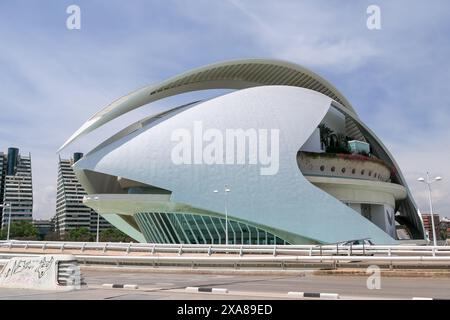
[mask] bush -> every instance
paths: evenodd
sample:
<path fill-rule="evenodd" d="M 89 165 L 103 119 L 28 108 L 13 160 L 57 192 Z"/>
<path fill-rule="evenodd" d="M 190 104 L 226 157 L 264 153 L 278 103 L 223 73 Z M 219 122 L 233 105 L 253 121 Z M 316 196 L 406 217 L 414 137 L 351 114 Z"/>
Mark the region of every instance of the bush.
<path fill-rule="evenodd" d="M 44 238 L 43 240 L 48 241 L 60 241 L 62 240 L 60 236 L 57 232 L 51 231 L 52 232 L 47 233 Z"/>
<path fill-rule="evenodd" d="M 100 232 L 99 237 L 99 241 L 102 242 L 133 242 L 134 240 L 119 230 L 115 228 L 111 228 Z"/>
<path fill-rule="evenodd" d="M 350 153 L 349 149 L 345 147 L 339 146 L 333 147 L 331 146 L 326 149 L 327 154 L 328 153 L 335 154 L 348 154 Z"/>
<path fill-rule="evenodd" d="M 72 241 L 89 242 L 94 240 L 94 238 L 87 227 L 80 227 L 82 228 L 78 228 L 70 230 L 65 240 L 68 241 Z"/>
<path fill-rule="evenodd" d="M 10 239 L 21 240 L 38 240 L 39 236 L 38 230 L 31 222 L 27 221 L 12 221 L 10 225 Z M 7 237 L 7 226 L 1 230 L 1 239 L 5 240 Z"/>

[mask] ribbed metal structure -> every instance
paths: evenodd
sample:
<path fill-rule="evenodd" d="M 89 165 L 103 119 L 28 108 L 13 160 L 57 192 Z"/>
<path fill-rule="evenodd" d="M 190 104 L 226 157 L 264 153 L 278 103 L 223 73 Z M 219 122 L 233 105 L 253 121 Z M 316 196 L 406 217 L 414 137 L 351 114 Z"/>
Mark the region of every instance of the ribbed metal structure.
<path fill-rule="evenodd" d="M 349 103 L 326 81 L 317 75 L 293 65 L 279 62 L 275 64 L 258 61 L 245 61 L 216 66 L 213 65 L 202 70 L 188 74 L 168 83 L 150 92 L 150 96 L 172 89 L 189 86 L 193 84 L 214 81 L 238 81 L 242 83 L 249 82 L 248 87 L 263 85 L 286 85 L 307 88 L 322 93 L 345 106 L 351 108 Z"/>
<path fill-rule="evenodd" d="M 272 85 L 284 85 L 310 89 L 321 93 L 338 102 L 356 116 L 356 112 L 349 102 L 335 87 L 322 77 L 311 71 L 298 65 L 283 61 L 267 59 L 246 59 L 222 62 L 195 69 L 164 81 L 156 85 L 147 86 L 118 99 L 93 116 L 60 147 L 59 152 L 81 136 L 86 134 L 114 119 L 128 112 L 144 105 L 164 98 L 183 93 L 211 89 L 242 89 L 259 86 Z"/>
<path fill-rule="evenodd" d="M 134 215 L 135 220 L 149 243 L 164 243 L 209 244 L 225 244 L 225 219 L 211 216 L 186 213 L 151 212 L 141 213 Z M 228 232 L 229 244 L 276 244 L 283 245 L 289 243 L 273 234 L 267 231 L 254 226 L 228 219 Z"/>

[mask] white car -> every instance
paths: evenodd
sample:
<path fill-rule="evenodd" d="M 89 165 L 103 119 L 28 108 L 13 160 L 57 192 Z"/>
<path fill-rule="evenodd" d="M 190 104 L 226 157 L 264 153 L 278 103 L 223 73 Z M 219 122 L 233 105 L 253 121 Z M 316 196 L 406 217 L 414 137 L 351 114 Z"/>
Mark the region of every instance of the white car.
<path fill-rule="evenodd" d="M 349 254 L 347 250 L 351 250 L 351 255 L 368 255 L 373 256 L 374 254 L 370 252 L 370 246 L 374 245 L 374 244 L 371 240 L 367 239 L 362 239 L 358 240 L 352 240 L 341 243 L 338 244 L 338 250 L 340 250 L 344 249 L 343 251 L 337 253 L 344 255 Z M 345 253 L 344 252 L 345 249 Z"/>
<path fill-rule="evenodd" d="M 348 241 L 342 244 L 342 245 L 347 246 L 353 245 L 351 246 L 359 245 L 363 245 L 367 246 L 374 245 L 374 244 L 371 240 L 367 239 L 364 239 L 360 240 L 354 240 Z"/>

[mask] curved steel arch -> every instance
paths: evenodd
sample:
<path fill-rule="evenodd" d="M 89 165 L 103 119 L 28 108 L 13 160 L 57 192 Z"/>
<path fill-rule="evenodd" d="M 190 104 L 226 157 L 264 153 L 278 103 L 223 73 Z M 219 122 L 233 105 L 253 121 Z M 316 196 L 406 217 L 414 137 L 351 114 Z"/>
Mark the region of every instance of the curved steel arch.
<path fill-rule="evenodd" d="M 59 152 L 80 137 L 96 129 L 110 121 L 126 113 L 149 103 L 172 96 L 188 92 L 210 89 L 239 89 L 267 85 L 283 85 L 307 88 L 321 93 L 338 102 L 346 108 L 356 114 L 355 110 L 347 99 L 329 82 L 315 73 L 299 65 L 279 60 L 265 59 L 245 59 L 221 62 L 194 69 L 182 74 L 168 79 L 156 85 L 146 86 L 118 99 L 94 115 L 85 123 L 59 148 Z"/>

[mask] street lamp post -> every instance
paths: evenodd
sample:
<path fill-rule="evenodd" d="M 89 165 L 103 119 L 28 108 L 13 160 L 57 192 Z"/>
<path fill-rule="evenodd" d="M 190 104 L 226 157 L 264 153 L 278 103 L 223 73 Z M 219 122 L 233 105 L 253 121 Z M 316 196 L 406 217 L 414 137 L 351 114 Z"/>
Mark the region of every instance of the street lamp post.
<path fill-rule="evenodd" d="M 7 241 L 9 241 L 10 233 L 11 216 L 11 203 L 7 203 L 9 204 L 5 204 L 5 206 L 9 207 L 8 225 L 7 234 Z"/>
<path fill-rule="evenodd" d="M 24 180 L 24 177 L 21 177 L 21 179 L 18 183 L 18 203 L 19 209 L 18 207 L 19 213 L 22 207 L 21 204 L 21 186 Z M 9 229 L 11 221 L 11 206 L 10 208 L 10 212 L 8 224 L 8 241 L 9 239 Z"/>
<path fill-rule="evenodd" d="M 98 212 L 97 213 L 97 225 L 96 240 L 97 244 L 99 241 L 99 224 L 100 216 Z M 94 200 L 98 200 L 98 197 L 94 197 Z"/>
<path fill-rule="evenodd" d="M 11 205 L 10 203 L 6 203 L 2 205 L 0 205 L 0 209 L 1 207 L 3 212 L 3 208 L 8 207 L 9 209 L 9 214 L 8 227 L 7 236 L 7 240 L 9 240 L 10 226 L 9 222 L 11 215 Z M 3 235 L 3 232 L 2 233 Z"/>
<path fill-rule="evenodd" d="M 21 201 L 21 186 L 24 181 L 25 177 L 21 176 L 20 175 L 20 179 L 18 182 L 18 206 L 17 211 L 18 209 L 19 213 L 22 208 Z M 11 219 L 11 203 L 8 204 L 9 208 L 9 212 L 8 225 L 7 237 L 7 240 L 9 240 L 10 229 Z"/>
<path fill-rule="evenodd" d="M 231 190 L 226 184 L 224 188 L 225 196 L 225 244 L 228 245 L 228 193 L 232 191 Z M 216 193 L 220 192 L 217 190 L 212 191 L 215 193 Z"/>
<path fill-rule="evenodd" d="M 431 189 L 431 183 L 442 180 L 442 177 L 439 176 L 434 178 L 435 179 L 430 180 L 428 171 L 426 174 L 426 179 L 422 178 L 423 177 L 418 178 L 418 181 L 425 183 L 426 183 L 428 192 L 429 199 L 429 203 L 431 218 L 432 225 L 433 245 L 435 246 L 437 245 L 435 228 L 432 202 Z"/>

